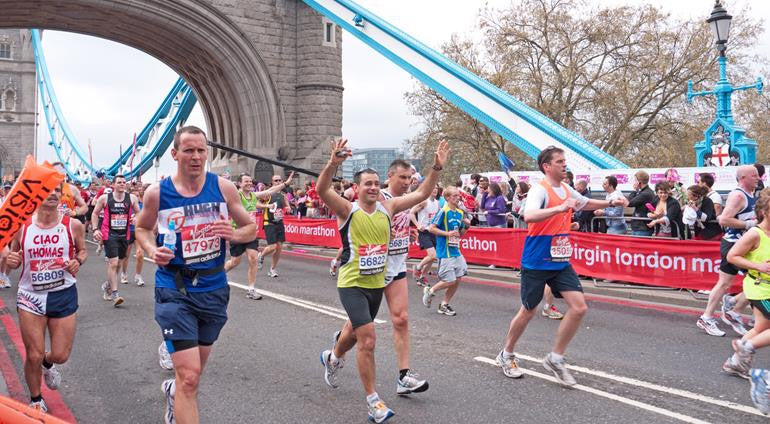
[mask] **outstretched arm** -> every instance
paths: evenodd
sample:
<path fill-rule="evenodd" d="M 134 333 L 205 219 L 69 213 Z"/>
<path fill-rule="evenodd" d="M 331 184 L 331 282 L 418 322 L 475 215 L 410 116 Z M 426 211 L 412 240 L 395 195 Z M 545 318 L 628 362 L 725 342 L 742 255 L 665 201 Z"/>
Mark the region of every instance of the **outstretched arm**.
<path fill-rule="evenodd" d="M 450 149 L 447 140 L 441 140 L 437 147 L 434 158 L 434 164 L 431 170 L 423 182 L 417 190 L 404 196 L 394 197 L 386 201 L 384 205 L 393 215 L 404 210 L 409 209 L 425 200 L 430 196 L 438 181 L 439 175 L 448 157 Z"/>
<path fill-rule="evenodd" d="M 342 197 L 333 190 L 331 184 L 332 178 L 340 164 L 344 162 L 350 154 L 346 149 L 347 140 L 342 139 L 332 141 L 331 146 L 330 160 L 321 172 L 316 185 L 316 191 L 321 199 L 337 216 L 340 222 L 344 222 L 348 217 L 352 208 L 351 203 Z"/>

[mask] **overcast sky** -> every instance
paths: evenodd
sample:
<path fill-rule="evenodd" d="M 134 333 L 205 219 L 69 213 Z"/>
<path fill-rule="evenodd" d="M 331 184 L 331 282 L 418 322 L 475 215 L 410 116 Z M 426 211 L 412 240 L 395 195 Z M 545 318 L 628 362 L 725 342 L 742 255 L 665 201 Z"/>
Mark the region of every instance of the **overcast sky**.
<path fill-rule="evenodd" d="M 50 74 L 67 121 L 86 151 L 88 139 L 92 142 L 95 166 L 106 166 L 116 159 L 117 143 L 130 150 L 133 134 L 143 128 L 177 77 L 167 66 L 143 52 L 107 40 L 70 33 L 46 31 L 43 44 Z M 408 74 L 351 36 L 345 34 L 343 44 L 343 67 L 344 95 L 343 132 L 354 147 L 398 147 L 417 132 L 419 123 L 409 112 L 403 98 L 405 92 L 414 89 L 416 82 Z M 485 4 L 495 8 L 510 6 L 510 0 L 358 0 L 358 3 L 436 50 L 454 33 L 477 34 L 476 26 L 479 9 Z M 715 3 L 711 0 L 690 0 L 678 1 L 648 0 L 653 4 L 673 13 L 676 17 L 706 19 Z M 728 11 L 738 10 L 740 6 L 750 3 L 755 16 L 770 16 L 770 2 L 738 0 L 727 2 Z M 54 159 L 54 153 L 47 145 L 47 133 L 39 132 L 39 156 L 43 159 Z M 205 128 L 205 122 L 197 105 L 188 123 Z M 167 174 L 175 167 L 168 153 L 161 162 L 160 174 Z M 769 34 L 764 34 L 758 50 L 767 51 L 770 44 Z M 629 0 L 601 0 L 604 4 L 615 5 L 633 3 Z M 145 182 L 154 180 L 154 170 L 149 170 Z"/>

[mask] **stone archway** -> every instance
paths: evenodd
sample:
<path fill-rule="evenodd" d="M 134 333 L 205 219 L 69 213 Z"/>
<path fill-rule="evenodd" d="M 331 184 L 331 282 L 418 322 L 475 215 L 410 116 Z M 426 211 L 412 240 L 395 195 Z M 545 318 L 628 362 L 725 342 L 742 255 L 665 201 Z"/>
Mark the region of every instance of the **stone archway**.
<path fill-rule="evenodd" d="M 201 103 L 212 140 L 263 155 L 277 155 L 280 146 L 289 146 L 294 162 L 308 166 L 318 161 L 316 150 L 322 142 L 340 134 L 342 98 L 341 63 L 341 42 L 333 47 L 322 46 L 322 17 L 298 0 L 252 0 L 248 2 L 232 2 L 220 0 L 53 0 L 0 0 L 0 28 L 38 28 L 68 31 L 101 37 L 125 44 L 150 54 L 170 67 L 189 82 Z M 220 152 L 214 159 L 227 156 Z"/>

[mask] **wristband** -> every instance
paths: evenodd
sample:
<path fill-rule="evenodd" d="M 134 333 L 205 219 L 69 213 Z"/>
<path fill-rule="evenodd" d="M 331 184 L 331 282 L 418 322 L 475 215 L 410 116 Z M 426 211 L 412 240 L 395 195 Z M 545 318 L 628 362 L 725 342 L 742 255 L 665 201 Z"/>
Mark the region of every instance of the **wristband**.
<path fill-rule="evenodd" d="M 444 168 L 441 166 L 436 164 L 435 163 L 432 167 L 433 170 L 438 171 L 440 171 Z"/>
<path fill-rule="evenodd" d="M 84 262 L 79 259 L 81 258 L 75 257 L 75 259 L 79 264 L 80 265 L 84 264 L 82 263 Z"/>

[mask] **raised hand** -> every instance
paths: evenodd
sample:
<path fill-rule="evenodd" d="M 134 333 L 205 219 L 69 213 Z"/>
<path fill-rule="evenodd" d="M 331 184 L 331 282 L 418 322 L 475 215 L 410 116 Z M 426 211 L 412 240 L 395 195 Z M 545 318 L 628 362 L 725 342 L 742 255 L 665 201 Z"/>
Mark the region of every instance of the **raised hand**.
<path fill-rule="evenodd" d="M 347 139 L 338 138 L 332 141 L 331 144 L 330 161 L 333 165 L 338 166 L 343 163 L 346 159 L 352 155 L 352 153 L 347 147 Z"/>
<path fill-rule="evenodd" d="M 443 167 L 448 157 L 450 150 L 448 142 L 446 140 L 442 140 L 438 143 L 435 155 L 435 165 L 440 166 L 438 167 Z"/>

